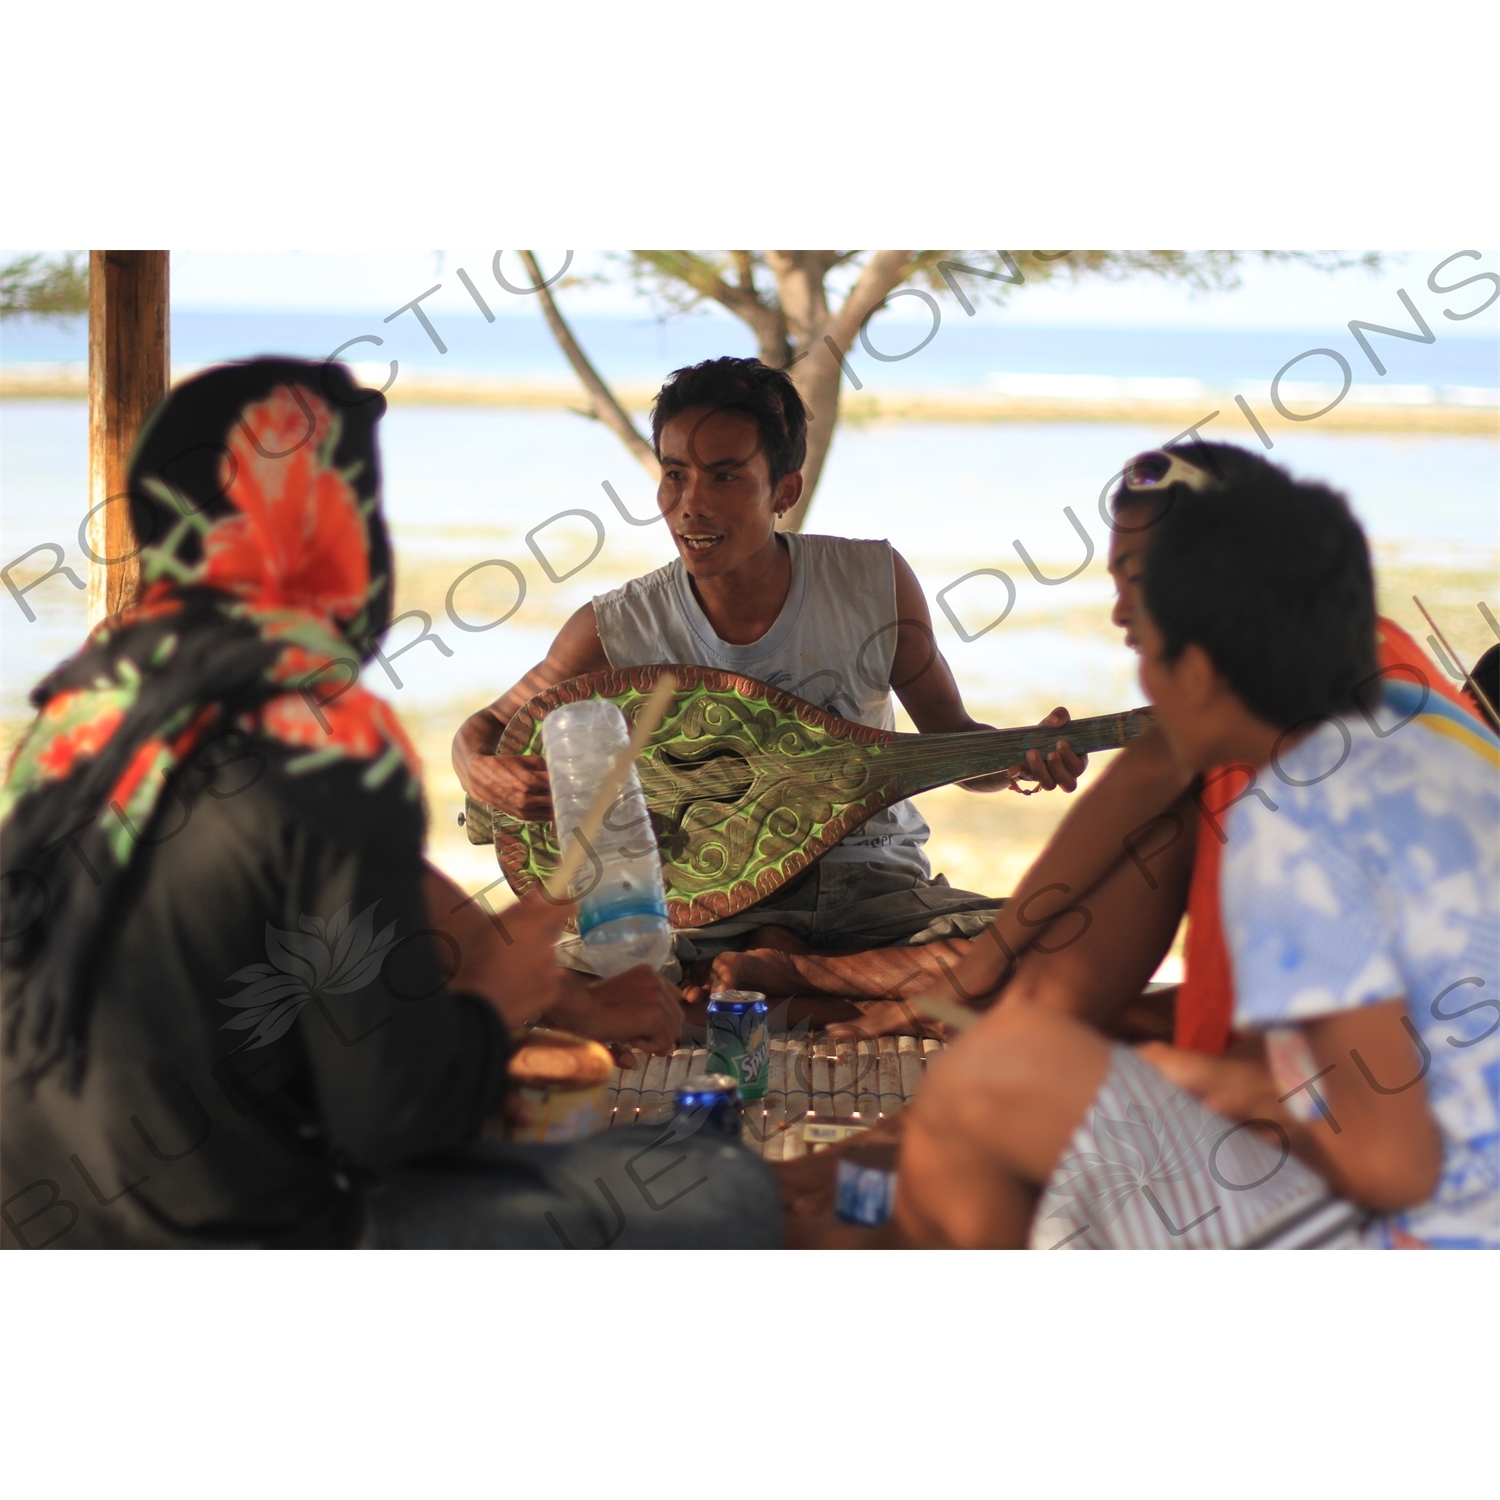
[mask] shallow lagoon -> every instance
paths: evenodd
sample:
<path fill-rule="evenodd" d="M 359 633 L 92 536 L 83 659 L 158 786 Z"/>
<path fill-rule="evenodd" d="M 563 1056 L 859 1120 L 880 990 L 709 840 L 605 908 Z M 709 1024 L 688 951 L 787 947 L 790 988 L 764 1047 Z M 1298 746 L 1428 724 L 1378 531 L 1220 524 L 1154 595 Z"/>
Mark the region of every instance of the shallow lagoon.
<path fill-rule="evenodd" d="M 601 487 L 608 480 L 635 519 L 653 516 L 652 485 L 605 429 L 569 413 L 396 406 L 383 422 L 386 507 L 398 549 L 399 607 L 426 610 L 452 656 L 426 643 L 395 661 L 400 688 L 375 665 L 366 680 L 406 713 L 427 761 L 436 857 L 473 885 L 491 877 L 490 855 L 467 847 L 452 821 L 460 798 L 447 764 L 446 742 L 461 715 L 495 696 L 535 663 L 566 616 L 590 597 L 671 558 L 663 527 L 628 525 Z M 1006 724 L 1031 721 L 1058 702 L 1082 716 L 1138 702 L 1133 661 L 1108 623 L 1107 532 L 1099 511 L 1099 495 L 1128 455 L 1175 435 L 1132 424 L 958 425 L 887 423 L 839 430 L 809 529 L 890 540 L 914 566 L 930 598 L 978 568 L 1002 571 L 1015 585 L 1015 604 L 1003 624 L 984 630 L 1006 605 L 1006 586 L 990 573 L 971 578 L 946 595 L 967 641 L 934 606 L 935 632 L 975 716 Z M 1474 603 L 1495 604 L 1500 523 L 1500 445 L 1490 439 L 1309 433 L 1278 437 L 1275 458 L 1345 490 L 1372 536 L 1387 609 L 1422 639 L 1428 634 L 1408 596 L 1415 590 L 1439 613 L 1458 649 L 1473 658 L 1491 637 Z M 86 408 L 82 402 L 0 402 L 0 528 L 7 562 L 41 542 L 56 542 L 81 577 L 86 571 L 77 533 L 86 508 Z M 976 797 L 950 788 L 923 798 L 935 830 L 933 856 L 955 882 L 1005 890 L 1064 811 L 1063 798 Z M 27 596 L 39 618 L 30 624 L 5 600 L 3 725 L 7 746 L 26 721 L 25 693 L 44 671 L 79 643 L 85 626 L 84 595 L 56 576 Z M 479 633 L 457 631 L 443 614 L 447 590 L 464 570 L 487 559 L 507 559 L 526 579 L 526 598 L 503 625 Z M 475 572 L 454 594 L 459 615 L 473 623 L 510 610 L 517 588 L 508 569 Z M 1079 567 L 1087 549 L 1064 511 L 1070 507 L 1094 549 L 1088 567 L 1065 584 L 1034 579 L 1014 546 L 1018 539 L 1044 577 L 1059 578 Z M 416 620 L 397 627 L 390 651 L 416 636 Z M 528 532 L 556 576 L 553 582 L 526 542 Z"/>

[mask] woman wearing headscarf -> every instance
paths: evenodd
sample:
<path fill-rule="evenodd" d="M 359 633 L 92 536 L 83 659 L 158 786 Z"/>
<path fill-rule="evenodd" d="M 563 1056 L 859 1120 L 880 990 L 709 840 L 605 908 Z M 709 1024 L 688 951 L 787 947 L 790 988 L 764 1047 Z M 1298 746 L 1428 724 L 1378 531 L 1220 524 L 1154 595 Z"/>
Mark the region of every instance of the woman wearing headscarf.
<path fill-rule="evenodd" d="M 779 1211 L 767 1169 L 741 1148 L 684 1138 L 653 1166 L 655 1132 L 619 1131 L 565 1147 L 474 1140 L 505 1102 L 512 1027 L 539 1016 L 617 1042 L 661 1041 L 680 1017 L 674 991 L 643 970 L 589 992 L 557 968 L 551 947 L 568 909 L 523 902 L 494 924 L 421 860 L 426 827 L 417 759 L 393 711 L 357 680 L 390 621 L 393 581 L 374 430 L 385 398 L 355 386 L 345 366 L 265 359 L 212 369 L 175 388 L 146 425 L 130 464 L 129 495 L 145 590 L 34 690 L 38 717 L 13 758 L 0 801 L 4 875 L 3 1219 L 6 1244 L 24 1246 L 771 1244 L 779 1238 Z"/>

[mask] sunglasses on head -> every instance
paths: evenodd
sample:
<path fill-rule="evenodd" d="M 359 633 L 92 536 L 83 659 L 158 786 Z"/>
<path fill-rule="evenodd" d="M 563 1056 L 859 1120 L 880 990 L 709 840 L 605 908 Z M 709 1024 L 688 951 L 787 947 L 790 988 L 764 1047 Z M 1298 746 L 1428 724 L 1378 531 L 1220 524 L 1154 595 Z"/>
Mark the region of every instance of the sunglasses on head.
<path fill-rule="evenodd" d="M 1165 490 L 1175 483 L 1182 483 L 1198 494 L 1219 482 L 1215 477 L 1170 449 L 1159 449 L 1139 454 L 1128 463 L 1123 472 L 1124 489 L 1133 492 Z"/>

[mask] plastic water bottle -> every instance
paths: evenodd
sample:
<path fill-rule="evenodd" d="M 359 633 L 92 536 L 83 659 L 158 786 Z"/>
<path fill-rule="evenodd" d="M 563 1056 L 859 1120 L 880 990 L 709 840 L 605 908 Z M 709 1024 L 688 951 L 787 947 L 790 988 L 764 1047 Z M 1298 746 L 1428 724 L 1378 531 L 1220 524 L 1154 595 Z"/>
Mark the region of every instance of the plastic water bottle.
<path fill-rule="evenodd" d="M 634 766 L 612 806 L 572 886 L 579 905 L 578 925 L 591 968 L 606 978 L 643 963 L 659 969 L 671 955 L 673 948 L 657 844 Z M 566 849 L 612 764 L 629 741 L 628 726 L 619 706 L 607 700 L 595 699 L 558 706 L 543 720 L 543 749 L 547 762 L 560 848 Z"/>

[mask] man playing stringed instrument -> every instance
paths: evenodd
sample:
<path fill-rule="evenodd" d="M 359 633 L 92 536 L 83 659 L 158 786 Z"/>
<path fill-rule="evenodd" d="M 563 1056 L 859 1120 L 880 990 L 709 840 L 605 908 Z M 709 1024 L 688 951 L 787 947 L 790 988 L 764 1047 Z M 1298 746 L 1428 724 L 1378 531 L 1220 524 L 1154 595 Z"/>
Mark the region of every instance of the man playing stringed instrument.
<path fill-rule="evenodd" d="M 913 570 L 888 543 L 778 532 L 777 523 L 802 497 L 807 415 L 790 378 L 754 359 L 722 358 L 673 373 L 658 395 L 651 424 L 662 473 L 657 499 L 679 555 L 671 564 L 593 600 L 569 618 L 543 661 L 498 700 L 467 719 L 454 739 L 453 766 L 470 797 L 522 819 L 549 819 L 552 804 L 542 757 L 493 753 L 511 716 L 536 694 L 584 673 L 659 663 L 694 664 L 759 679 L 849 720 L 880 729 L 894 728 L 893 691 L 923 734 L 985 729 L 968 715 L 947 663 L 936 649 L 926 601 Z M 956 955 L 995 915 L 1000 899 L 954 889 L 932 874 L 923 848 L 930 830 L 907 800 L 875 814 L 799 879 L 740 916 L 678 934 L 677 955 L 710 987 L 750 987 L 774 994 L 823 992 L 881 995 L 912 968 L 891 951 L 916 945 Z M 1060 741 L 1048 755 L 1030 750 L 1024 764 L 962 783 L 987 793 L 1030 780 L 1039 788 L 1073 791 L 1087 761 Z M 838 976 L 824 984 L 793 961 L 823 951 L 840 954 Z M 1043 722 L 1060 730 L 1071 719 L 1060 707 Z"/>

